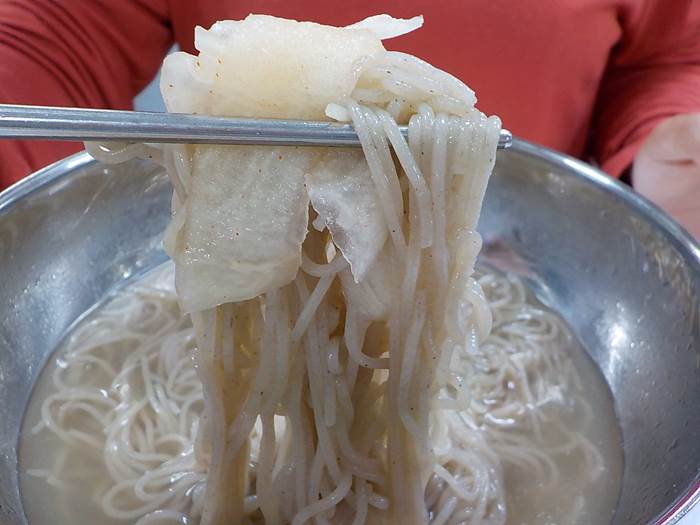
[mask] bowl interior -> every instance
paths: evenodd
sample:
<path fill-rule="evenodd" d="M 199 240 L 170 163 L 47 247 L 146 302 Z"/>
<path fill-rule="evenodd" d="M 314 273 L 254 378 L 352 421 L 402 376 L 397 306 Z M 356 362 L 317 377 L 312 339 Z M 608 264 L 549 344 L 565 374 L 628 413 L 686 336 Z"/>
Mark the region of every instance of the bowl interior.
<path fill-rule="evenodd" d="M 600 368 L 613 393 L 624 442 L 625 464 L 622 493 L 614 523 L 645 523 L 673 513 L 698 491 L 700 456 L 700 414 L 696 405 L 700 397 L 698 290 L 700 286 L 700 250 L 671 220 L 642 200 L 587 165 L 517 140 L 511 151 L 500 153 L 479 224 L 485 242 L 482 256 L 492 264 L 524 275 L 541 300 L 564 317 Z M 171 188 L 162 170 L 146 162 L 134 161 L 118 166 L 101 166 L 82 153 L 39 173 L 0 195 L 0 436 L 0 523 L 25 524 L 17 483 L 17 441 L 24 409 L 39 371 L 72 322 L 126 280 L 164 261 L 160 238 L 169 218 Z"/>

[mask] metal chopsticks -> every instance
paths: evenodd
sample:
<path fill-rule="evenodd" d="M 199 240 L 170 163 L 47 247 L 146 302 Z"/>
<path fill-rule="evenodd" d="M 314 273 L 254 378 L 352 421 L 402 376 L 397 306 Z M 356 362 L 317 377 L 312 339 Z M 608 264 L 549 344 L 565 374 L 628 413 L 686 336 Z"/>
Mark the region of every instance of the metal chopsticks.
<path fill-rule="evenodd" d="M 0 104 L 0 139 L 31 139 L 168 143 L 198 143 L 252 145 L 319 146 L 359 146 L 360 142 L 352 125 L 317 121 L 232 118 L 182 114 L 69 108 Z M 512 133 L 503 129 L 499 138 L 498 149 L 506 149 L 512 144 Z M 401 132 L 407 137 L 407 126 L 401 126 Z"/>

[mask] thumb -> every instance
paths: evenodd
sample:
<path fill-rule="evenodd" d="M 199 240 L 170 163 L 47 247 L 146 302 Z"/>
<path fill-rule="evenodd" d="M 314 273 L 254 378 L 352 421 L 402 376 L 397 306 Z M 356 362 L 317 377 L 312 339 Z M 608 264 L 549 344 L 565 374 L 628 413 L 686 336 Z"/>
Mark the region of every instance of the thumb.
<path fill-rule="evenodd" d="M 663 121 L 653 130 L 640 149 L 639 156 L 647 156 L 651 160 L 658 162 L 668 162 L 672 163 L 692 161 L 700 164 L 700 113 L 673 116 Z"/>

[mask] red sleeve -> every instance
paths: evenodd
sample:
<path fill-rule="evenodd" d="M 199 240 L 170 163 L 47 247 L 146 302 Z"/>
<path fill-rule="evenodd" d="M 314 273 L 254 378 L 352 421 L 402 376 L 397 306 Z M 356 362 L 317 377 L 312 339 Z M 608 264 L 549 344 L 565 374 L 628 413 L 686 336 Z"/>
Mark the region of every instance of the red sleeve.
<path fill-rule="evenodd" d="M 0 102 L 7 103 L 104 108 L 130 108 L 134 97 L 154 75 L 172 40 L 166 0 L 0 0 Z M 41 167 L 82 148 L 79 143 L 0 141 L 0 189 Z"/>
<path fill-rule="evenodd" d="M 633 4 L 639 6 L 638 12 L 620 12 L 624 34 L 621 41 L 611 55 L 609 66 L 600 89 L 594 133 L 594 154 L 605 172 L 617 177 L 630 166 L 644 139 L 661 120 L 674 115 L 700 111 L 700 2 L 692 0 L 648 0 Z"/>

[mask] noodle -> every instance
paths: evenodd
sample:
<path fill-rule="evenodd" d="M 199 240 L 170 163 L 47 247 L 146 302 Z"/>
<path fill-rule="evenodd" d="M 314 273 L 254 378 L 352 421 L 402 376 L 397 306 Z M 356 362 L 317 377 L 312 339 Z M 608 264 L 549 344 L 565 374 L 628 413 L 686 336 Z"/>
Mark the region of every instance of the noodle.
<path fill-rule="evenodd" d="M 190 499 L 187 494 L 204 481 L 204 471 L 194 456 L 194 443 L 199 425 L 202 403 L 202 389 L 192 366 L 190 354 L 195 342 L 188 319 L 181 316 L 165 275 L 154 280 L 154 285 L 140 284 L 131 288 L 131 297 L 118 297 L 102 310 L 99 319 L 83 325 L 71 335 L 68 351 L 52 377 L 56 393 L 45 400 L 42 407 L 42 422 L 33 431 L 40 431 L 43 425 L 69 443 L 91 445 L 81 451 L 95 456 L 95 460 L 103 462 L 114 484 L 102 496 L 102 507 L 108 517 L 136 519 L 170 505 L 187 509 Z M 59 462 L 45 476 L 56 481 L 64 478 L 63 466 Z M 126 356 L 117 368 L 112 363 L 115 352 Z M 81 415 L 87 413 L 96 424 Z M 179 479 L 173 485 L 173 474 Z"/>
<path fill-rule="evenodd" d="M 569 430 L 566 414 L 583 414 L 583 428 L 590 423 L 589 408 L 582 396 L 580 380 L 564 350 L 570 342 L 568 331 L 553 314 L 529 303 L 522 281 L 488 271 L 476 275 L 494 317 L 494 328 L 475 353 L 455 353 L 449 368 L 453 378 L 440 392 L 432 407 L 429 438 L 435 461 L 425 489 L 425 503 L 431 523 L 453 523 L 465 518 L 476 523 L 505 523 L 506 509 L 503 469 L 517 468 L 528 472 L 530 483 L 556 484 L 559 457 L 580 456 L 589 483 L 598 479 L 604 467 L 599 450 L 581 432 Z M 130 405 L 143 416 L 129 418 L 124 430 L 135 444 L 144 436 L 138 448 L 118 447 L 115 459 L 123 466 L 112 474 L 113 484 L 104 494 L 101 505 L 107 516 L 139 519 L 138 523 L 196 523 L 202 515 L 196 499 L 202 491 L 207 460 L 188 452 L 177 462 L 174 451 L 195 451 L 203 396 L 191 359 L 182 352 L 194 344 L 194 329 L 177 312 L 174 293 L 145 284 L 130 288 L 128 294 L 101 310 L 99 319 L 81 326 L 74 334 L 54 376 L 55 394 L 44 400 L 45 416 L 35 430 L 47 429 L 70 442 L 75 431 L 94 436 L 98 454 L 111 448 L 97 430 L 84 432 L 98 414 L 101 422 L 114 420 L 118 391 L 162 391 L 164 397 Z M 285 383 L 284 372 L 296 380 L 290 383 L 289 413 L 281 420 L 267 411 L 251 431 L 250 459 L 257 466 L 246 489 L 243 512 L 250 517 L 261 511 L 259 502 L 266 501 L 265 514 L 277 513 L 289 520 L 294 506 L 322 515 L 344 490 L 347 476 L 328 488 L 317 504 L 309 505 L 305 469 L 279 477 L 284 470 L 278 459 L 269 468 L 270 449 L 282 441 L 282 434 L 298 435 L 309 431 L 299 396 L 302 385 L 297 366 L 284 367 L 289 351 L 275 355 L 278 392 Z M 347 523 L 362 523 L 388 507 L 386 498 L 377 492 L 387 483 L 380 464 L 348 429 L 355 408 L 362 413 L 375 406 L 374 397 L 353 406 L 347 395 L 348 384 L 336 378 L 336 424 L 328 425 L 324 401 L 321 422 L 326 428 L 337 426 L 337 454 L 347 466 L 354 480 L 346 492 L 347 508 L 335 511 L 347 516 Z M 58 486 L 70 482 L 61 455 L 52 468 L 28 472 Z M 317 487 L 322 485 L 322 453 L 315 453 L 309 465 Z M 305 448 L 286 449 L 292 464 L 307 464 Z M 275 489 L 274 472 L 292 500 L 264 496 Z M 166 423 L 169 411 L 177 415 L 175 432 L 156 429 Z M 149 280 L 160 284 L 172 278 L 168 267 Z M 141 373 L 132 363 L 151 363 L 147 376 Z M 290 326 L 283 308 L 279 327 Z M 543 431 L 537 436 L 532 429 L 538 421 Z M 77 415 L 84 404 L 90 418 Z M 123 356 L 122 362 L 114 360 L 114 351 Z M 92 365 L 99 362 L 97 379 Z M 75 399 L 89 399 L 76 407 Z M 180 480 L 173 486 L 172 474 Z M 61 411 L 65 416 L 52 422 Z M 175 447 L 167 454 L 163 447 Z M 92 393 L 106 391 L 107 396 Z"/>
<path fill-rule="evenodd" d="M 149 156 L 166 167 L 176 191 L 166 245 L 174 261 L 179 302 L 194 324 L 180 317 L 169 292 L 137 288 L 138 308 L 115 299 L 97 320 L 74 333 L 64 363 L 54 378 L 56 393 L 44 402 L 42 424 L 69 444 L 84 444 L 104 461 L 111 481 L 99 500 L 106 515 L 150 523 L 321 523 L 506 523 L 505 468 L 528 469 L 544 485 L 558 482 L 557 455 L 580 454 L 593 480 L 601 468 L 601 454 L 584 436 L 566 429 L 566 415 L 585 402 L 577 393 L 576 374 L 562 350 L 569 336 L 554 315 L 527 303 L 522 282 L 493 273 L 473 274 L 481 240 L 475 230 L 498 141 L 501 122 L 474 109 L 475 95 L 460 81 L 410 55 L 384 51 L 377 37 L 367 30 L 333 28 L 252 16 L 242 22 L 224 22 L 197 33 L 198 58 L 178 53 L 164 65 L 165 98 L 170 110 L 315 119 L 321 111 L 353 121 L 364 153 L 293 148 L 91 146 L 88 151 L 103 161 L 120 162 L 132 156 Z M 232 77 L 222 60 L 245 63 L 261 34 L 271 49 L 293 49 L 296 37 L 308 49 L 285 55 L 291 72 L 298 61 L 312 97 L 295 99 L 295 85 L 278 94 L 275 85 L 236 99 L 248 80 Z M 319 51 L 308 46 L 308 33 L 326 41 L 341 86 L 325 85 L 336 78 L 311 60 Z M 130 349 L 118 366 L 103 356 L 107 348 Z M 87 369 L 98 370 L 99 386 L 82 383 Z M 342 48 L 348 41 L 361 51 L 359 63 Z M 307 232 L 309 202 L 318 216 Z M 57 482 L 59 470 L 35 473 Z M 408 141 L 400 134 L 399 123 L 409 125 Z M 115 333 L 125 316 L 130 330 Z M 270 100 L 275 100 L 276 114 L 268 115 Z M 81 413 L 86 426 L 72 426 Z M 341 160 L 353 169 L 332 168 Z"/>

